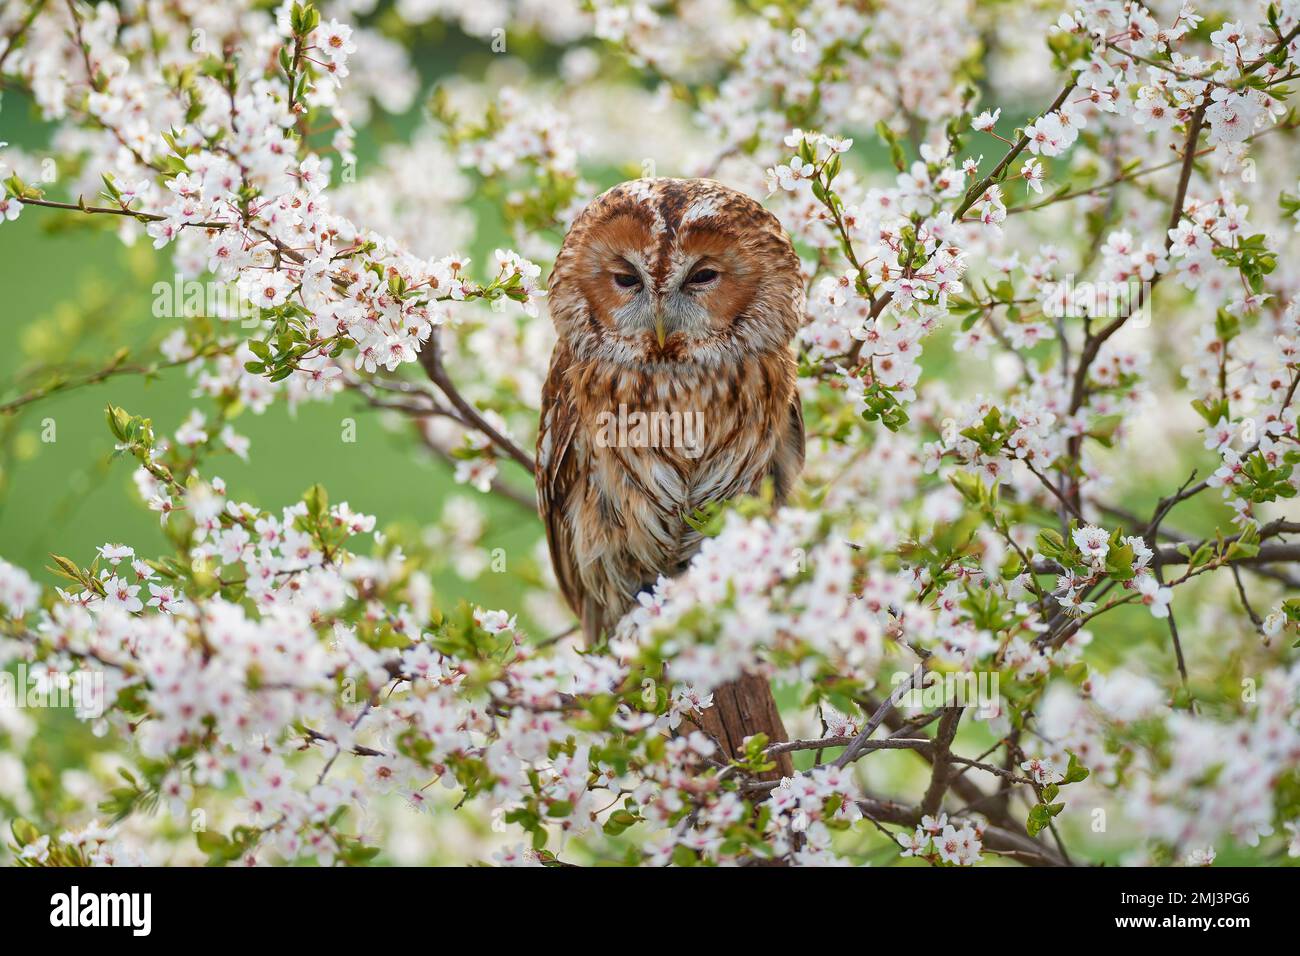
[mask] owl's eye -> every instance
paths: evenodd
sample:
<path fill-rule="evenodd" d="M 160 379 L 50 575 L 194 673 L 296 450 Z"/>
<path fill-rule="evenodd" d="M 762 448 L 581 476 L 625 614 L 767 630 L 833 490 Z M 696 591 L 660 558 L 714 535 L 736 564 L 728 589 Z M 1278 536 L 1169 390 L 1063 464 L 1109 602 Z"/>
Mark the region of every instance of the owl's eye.
<path fill-rule="evenodd" d="M 641 281 L 639 277 L 633 274 L 615 273 L 614 278 L 617 285 L 623 288 L 634 288 L 641 285 Z"/>
<path fill-rule="evenodd" d="M 691 275 L 688 281 L 692 284 L 702 284 L 710 282 L 718 276 L 718 271 L 706 268 L 697 271 Z"/>

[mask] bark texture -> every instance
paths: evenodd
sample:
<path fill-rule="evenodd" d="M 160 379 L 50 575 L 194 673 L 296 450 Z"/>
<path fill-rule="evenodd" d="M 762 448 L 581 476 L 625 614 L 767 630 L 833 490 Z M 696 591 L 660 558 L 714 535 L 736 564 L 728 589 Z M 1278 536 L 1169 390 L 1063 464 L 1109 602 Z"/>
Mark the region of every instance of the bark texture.
<path fill-rule="evenodd" d="M 789 739 L 775 702 L 769 681 L 764 677 L 746 674 L 737 680 L 718 687 L 713 694 L 713 706 L 703 713 L 700 722 L 700 729 L 715 738 L 728 757 L 736 756 L 742 749 L 744 738 L 759 733 L 767 734 L 769 744 L 786 743 Z M 762 775 L 763 780 L 778 780 L 793 773 L 791 757 L 787 752 L 776 756 L 777 768 Z"/>

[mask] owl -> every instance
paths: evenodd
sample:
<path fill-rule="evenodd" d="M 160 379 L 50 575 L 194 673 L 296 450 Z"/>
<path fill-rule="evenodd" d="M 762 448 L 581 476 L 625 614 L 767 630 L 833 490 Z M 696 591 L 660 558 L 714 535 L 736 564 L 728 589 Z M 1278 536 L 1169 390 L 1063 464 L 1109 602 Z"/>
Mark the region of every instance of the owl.
<path fill-rule="evenodd" d="M 655 178 L 625 182 L 594 199 L 576 219 L 565 239 L 548 282 L 548 302 L 558 335 L 543 393 L 537 452 L 538 500 L 556 576 L 590 643 L 611 629 L 660 577 L 680 573 L 700 546 L 700 535 L 684 518 L 708 504 L 755 492 L 770 478 L 778 501 L 784 500 L 804 463 L 804 432 L 791 343 L 804 315 L 804 288 L 797 254 L 777 219 L 754 200 L 714 181 Z M 718 689 L 700 724 L 733 754 L 745 736 L 763 731 L 773 742 L 787 739 L 766 679 L 753 674 Z"/>

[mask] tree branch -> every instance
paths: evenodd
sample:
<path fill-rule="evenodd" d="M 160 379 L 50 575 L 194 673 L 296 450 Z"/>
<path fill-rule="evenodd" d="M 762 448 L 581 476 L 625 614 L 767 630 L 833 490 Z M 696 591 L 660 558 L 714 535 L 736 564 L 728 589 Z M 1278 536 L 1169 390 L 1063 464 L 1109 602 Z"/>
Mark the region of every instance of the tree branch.
<path fill-rule="evenodd" d="M 535 474 L 535 465 L 532 458 L 512 441 L 487 422 L 477 409 L 464 398 L 451 380 L 443 364 L 439 328 L 435 328 L 426 347 L 419 352 L 419 361 L 427 376 L 443 393 L 468 424 L 486 436 L 497 447 L 531 474 Z"/>
<path fill-rule="evenodd" d="M 932 748 L 933 764 L 931 780 L 921 805 L 923 814 L 934 816 L 938 811 L 949 784 L 949 768 L 951 759 L 950 746 L 956 734 L 963 708 L 958 706 L 946 709 L 937 729 Z"/>

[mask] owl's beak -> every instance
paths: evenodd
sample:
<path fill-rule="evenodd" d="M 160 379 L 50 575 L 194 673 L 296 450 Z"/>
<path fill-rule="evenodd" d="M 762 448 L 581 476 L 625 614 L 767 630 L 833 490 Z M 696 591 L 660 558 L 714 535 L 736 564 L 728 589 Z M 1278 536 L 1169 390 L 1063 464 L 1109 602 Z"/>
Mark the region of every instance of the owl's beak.
<path fill-rule="evenodd" d="M 655 332 L 657 341 L 660 348 L 664 346 L 667 335 L 666 325 L 662 314 L 656 314 L 655 321 Z"/>

